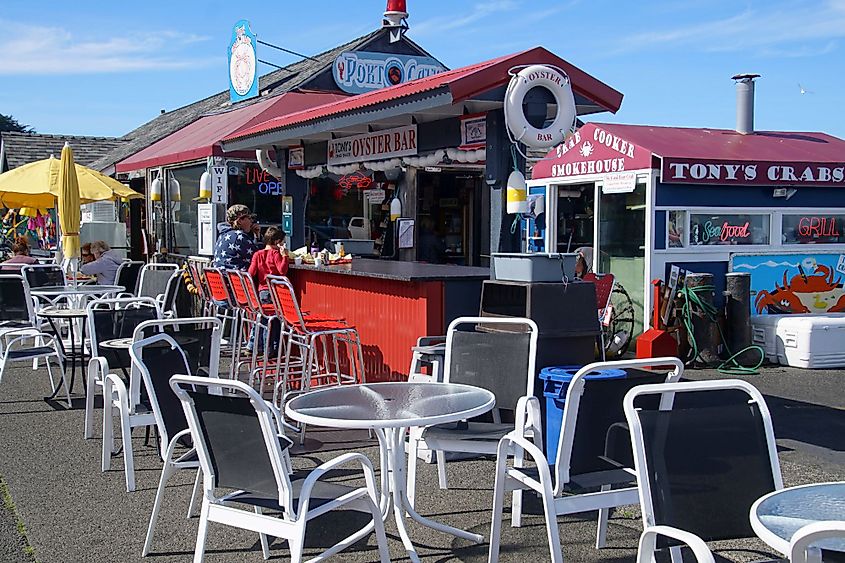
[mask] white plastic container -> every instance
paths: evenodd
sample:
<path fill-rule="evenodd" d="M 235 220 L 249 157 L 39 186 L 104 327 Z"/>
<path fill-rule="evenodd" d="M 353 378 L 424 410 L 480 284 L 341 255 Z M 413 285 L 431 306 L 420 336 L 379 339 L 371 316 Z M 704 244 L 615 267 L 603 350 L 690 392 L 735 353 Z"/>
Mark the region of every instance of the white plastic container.
<path fill-rule="evenodd" d="M 823 315 L 784 315 L 777 323 L 776 333 L 778 341 L 778 359 L 780 364 L 795 367 L 817 369 L 845 367 L 845 314 L 827 314 Z"/>
<path fill-rule="evenodd" d="M 784 317 L 794 315 L 776 314 L 764 314 L 751 316 L 752 334 L 752 344 L 763 348 L 767 360 L 772 363 L 778 363 L 779 347 L 782 352 L 782 342 L 777 339 L 776 332 L 778 322 Z"/>

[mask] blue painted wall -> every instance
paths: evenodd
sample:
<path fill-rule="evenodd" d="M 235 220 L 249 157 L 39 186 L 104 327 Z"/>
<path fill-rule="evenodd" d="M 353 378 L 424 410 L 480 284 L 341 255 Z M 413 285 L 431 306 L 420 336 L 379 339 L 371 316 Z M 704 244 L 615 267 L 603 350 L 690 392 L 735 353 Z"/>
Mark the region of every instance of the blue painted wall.
<path fill-rule="evenodd" d="M 658 250 L 662 250 L 666 248 L 667 217 L 667 212 L 665 211 L 659 210 L 655 212 L 655 238 L 654 247 Z"/>
<path fill-rule="evenodd" d="M 675 206 L 681 208 L 693 206 L 702 207 L 759 207 L 768 209 L 773 207 L 784 208 L 817 207 L 826 209 L 833 208 L 845 208 L 845 187 L 802 187 L 789 199 L 781 197 L 776 198 L 772 197 L 774 186 L 763 187 L 757 186 L 733 186 L 668 184 L 658 183 L 656 191 L 656 206 Z"/>

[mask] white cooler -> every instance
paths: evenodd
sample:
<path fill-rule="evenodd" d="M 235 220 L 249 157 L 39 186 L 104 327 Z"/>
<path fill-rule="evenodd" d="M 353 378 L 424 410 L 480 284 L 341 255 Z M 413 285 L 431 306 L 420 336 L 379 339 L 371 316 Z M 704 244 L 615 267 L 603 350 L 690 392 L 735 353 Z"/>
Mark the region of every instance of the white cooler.
<path fill-rule="evenodd" d="M 764 348 L 767 357 L 772 361 L 793 367 L 823 369 L 845 367 L 845 314 L 840 313 L 814 314 L 758 315 L 752 317 L 752 342 Z"/>

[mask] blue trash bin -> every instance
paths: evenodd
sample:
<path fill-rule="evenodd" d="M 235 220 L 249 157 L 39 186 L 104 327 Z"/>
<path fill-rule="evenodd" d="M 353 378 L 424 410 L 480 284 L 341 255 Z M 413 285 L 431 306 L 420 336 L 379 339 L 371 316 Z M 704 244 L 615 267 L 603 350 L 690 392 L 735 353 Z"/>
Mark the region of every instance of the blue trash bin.
<path fill-rule="evenodd" d="M 564 406 L 569 383 L 575 375 L 583 366 L 553 366 L 544 368 L 540 372 L 539 377 L 543 382 L 543 392 L 545 399 L 545 413 L 544 452 L 549 463 L 554 464 L 556 457 L 563 417 Z M 626 377 L 627 373 L 622 369 L 603 369 L 590 371 L 585 378 L 589 380 L 598 379 L 617 379 Z"/>

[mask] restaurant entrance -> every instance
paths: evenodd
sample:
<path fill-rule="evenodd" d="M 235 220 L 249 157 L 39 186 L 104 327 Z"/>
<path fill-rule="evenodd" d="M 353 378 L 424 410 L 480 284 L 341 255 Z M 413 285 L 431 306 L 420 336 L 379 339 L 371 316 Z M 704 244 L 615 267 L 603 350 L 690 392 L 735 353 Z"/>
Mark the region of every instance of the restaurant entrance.
<path fill-rule="evenodd" d="M 480 264 L 481 214 L 481 194 L 482 178 L 480 173 L 474 170 L 462 170 L 458 171 L 420 172 L 417 176 L 417 191 L 418 195 L 417 210 L 418 229 L 417 260 L 432 263 L 476 266 Z"/>

